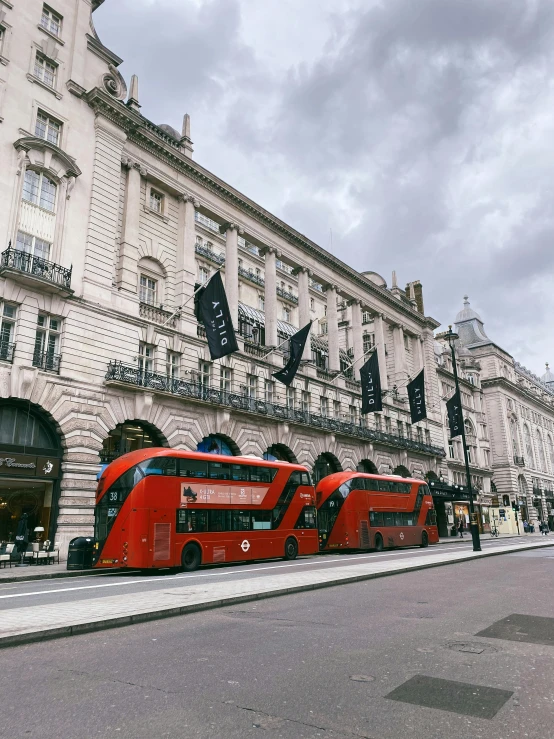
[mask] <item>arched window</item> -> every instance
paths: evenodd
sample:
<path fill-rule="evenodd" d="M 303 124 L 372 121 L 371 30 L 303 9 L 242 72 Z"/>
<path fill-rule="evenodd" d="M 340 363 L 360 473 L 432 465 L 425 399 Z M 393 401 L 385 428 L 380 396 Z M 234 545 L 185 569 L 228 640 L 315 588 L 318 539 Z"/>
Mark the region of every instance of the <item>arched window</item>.
<path fill-rule="evenodd" d="M 163 268 L 156 260 L 147 257 L 141 259 L 138 264 L 139 280 L 139 299 L 141 303 L 149 305 L 162 307 L 164 302 L 164 292 L 165 274 Z"/>
<path fill-rule="evenodd" d="M 272 444 L 263 455 L 263 458 L 269 461 L 284 461 L 293 463 L 297 463 L 297 459 L 291 450 L 285 444 Z"/>
<path fill-rule="evenodd" d="M 59 450 L 60 442 L 52 428 L 30 408 L 28 403 L 20 405 L 9 403 L 0 405 L 0 444 L 13 446 L 30 447 L 46 450 Z"/>
<path fill-rule="evenodd" d="M 100 453 L 101 463 L 108 464 L 119 456 L 129 452 L 151 447 L 155 447 L 166 446 L 161 437 L 155 430 L 145 424 L 138 422 L 127 422 L 129 423 L 120 424 L 113 430 L 109 434 L 103 443 L 103 447 Z"/>
<path fill-rule="evenodd" d="M 235 443 L 230 439 L 221 435 L 213 434 L 203 438 L 197 445 L 197 451 L 206 453 L 233 456 L 239 455 L 240 451 Z"/>
<path fill-rule="evenodd" d="M 547 443 L 548 453 L 552 470 L 554 473 L 554 446 L 552 438 L 550 434 L 548 434 L 547 437 Z"/>
<path fill-rule="evenodd" d="M 374 463 L 368 459 L 362 459 L 360 463 L 357 466 L 356 471 L 365 473 L 374 474 L 378 474 L 378 469 Z"/>
<path fill-rule="evenodd" d="M 533 468 L 535 467 L 533 448 L 531 436 L 529 428 L 527 424 L 524 424 L 523 428 L 523 432 L 525 449 L 525 453 L 528 460 L 527 465 Z"/>
<path fill-rule="evenodd" d="M 395 475 L 399 475 L 403 477 L 408 478 L 412 477 L 412 476 L 408 468 L 407 468 L 403 465 L 398 465 L 393 471 L 394 476 Z"/>
<path fill-rule="evenodd" d="M 41 172 L 30 169 L 26 169 L 23 186 L 22 199 L 26 202 L 36 205 L 52 213 L 55 211 L 56 201 L 57 186 L 54 181 Z"/>
<path fill-rule="evenodd" d="M 313 469 L 314 484 L 317 484 L 324 477 L 333 473 L 336 472 L 342 471 L 342 468 L 337 458 L 333 454 L 327 453 L 323 453 L 318 456 L 315 462 Z"/>
<path fill-rule="evenodd" d="M 547 471 L 546 458 L 543 440 L 542 435 L 539 429 L 536 429 L 537 441 L 538 450 L 540 467 L 541 471 L 545 472 Z"/>
<path fill-rule="evenodd" d="M 471 439 L 473 444 L 475 440 L 475 431 L 473 425 L 470 420 L 466 418 L 464 421 L 464 426 L 466 437 L 468 441 Z"/>
<path fill-rule="evenodd" d="M 514 456 L 519 456 L 519 447 L 518 440 L 517 427 L 516 420 L 512 417 L 510 420 L 510 427 Z"/>

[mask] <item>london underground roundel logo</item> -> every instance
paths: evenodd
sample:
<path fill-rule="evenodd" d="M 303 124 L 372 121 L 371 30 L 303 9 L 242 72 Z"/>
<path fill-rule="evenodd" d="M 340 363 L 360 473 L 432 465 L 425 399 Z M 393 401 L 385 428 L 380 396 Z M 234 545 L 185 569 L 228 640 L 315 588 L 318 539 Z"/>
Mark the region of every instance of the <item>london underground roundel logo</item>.
<path fill-rule="evenodd" d="M 404 533 L 402 532 L 401 531 L 400 536 L 399 534 L 401 540 L 404 540 Z"/>
<path fill-rule="evenodd" d="M 245 539 L 240 545 L 242 550 L 246 553 L 250 548 L 250 543 L 249 541 Z"/>

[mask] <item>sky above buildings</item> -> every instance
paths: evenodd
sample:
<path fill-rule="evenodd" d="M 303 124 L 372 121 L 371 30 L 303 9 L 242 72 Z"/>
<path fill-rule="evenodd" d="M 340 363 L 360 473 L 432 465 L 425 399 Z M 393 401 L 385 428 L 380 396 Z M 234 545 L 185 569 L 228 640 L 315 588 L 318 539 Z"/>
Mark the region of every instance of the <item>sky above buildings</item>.
<path fill-rule="evenodd" d="M 554 2 L 548 0 L 246 0 L 108 0 L 93 16 L 101 41 L 126 60 L 120 69 L 128 82 L 132 73 L 139 74 L 141 113 L 158 124 L 167 123 L 180 130 L 184 112 L 190 113 L 194 159 L 359 271 L 376 270 L 390 283 L 395 268 L 400 286 L 416 278 L 423 283 L 426 312 L 447 325 L 461 308 L 465 293 L 484 320 L 488 336 L 537 374 L 543 374 L 545 360 L 554 363 L 554 327 L 551 319 L 554 279 Z"/>

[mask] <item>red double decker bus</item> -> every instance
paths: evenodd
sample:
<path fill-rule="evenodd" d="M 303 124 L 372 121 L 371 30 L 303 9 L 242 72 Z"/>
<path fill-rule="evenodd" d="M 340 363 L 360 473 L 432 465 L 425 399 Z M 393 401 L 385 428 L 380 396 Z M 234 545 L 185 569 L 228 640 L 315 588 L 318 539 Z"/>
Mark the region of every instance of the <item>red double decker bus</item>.
<path fill-rule="evenodd" d="M 439 537 L 432 497 L 428 486 L 422 480 L 349 472 L 333 473 L 322 479 L 317 486 L 316 493 L 320 550 L 353 549 L 375 549 L 379 551 L 385 548 L 419 545 L 425 547 L 430 543 L 438 543 Z"/>
<path fill-rule="evenodd" d="M 181 451 L 165 448 L 150 448 L 122 455 L 103 471 L 98 485 L 95 514 L 95 545 L 93 564 L 96 568 L 129 567 L 136 569 L 178 567 L 186 571 L 193 571 L 201 564 L 272 558 L 294 559 L 298 555 L 318 552 L 318 541 L 314 488 L 306 467 L 284 462 L 272 462 L 254 458 L 236 457 Z"/>

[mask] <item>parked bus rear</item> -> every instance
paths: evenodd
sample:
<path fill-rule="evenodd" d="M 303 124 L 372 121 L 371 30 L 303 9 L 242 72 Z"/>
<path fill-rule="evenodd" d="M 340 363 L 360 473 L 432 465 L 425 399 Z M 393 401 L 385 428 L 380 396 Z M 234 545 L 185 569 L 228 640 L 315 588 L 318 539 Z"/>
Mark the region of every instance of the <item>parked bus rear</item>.
<path fill-rule="evenodd" d="M 434 544 L 439 541 L 435 510 L 429 488 L 422 480 L 349 472 L 341 472 L 324 477 L 317 486 L 316 493 L 320 550 L 355 549 L 375 549 L 379 551 L 385 548 Z"/>
<path fill-rule="evenodd" d="M 93 563 L 97 568 L 126 567 L 137 569 L 179 567 L 189 572 L 202 564 L 284 557 L 292 560 L 299 554 L 312 554 L 318 550 L 315 501 L 315 493 L 309 473 L 303 466 L 282 462 L 272 462 L 254 458 L 232 457 L 160 448 L 150 448 L 122 455 L 104 470 L 98 485 L 95 515 L 95 549 Z"/>

